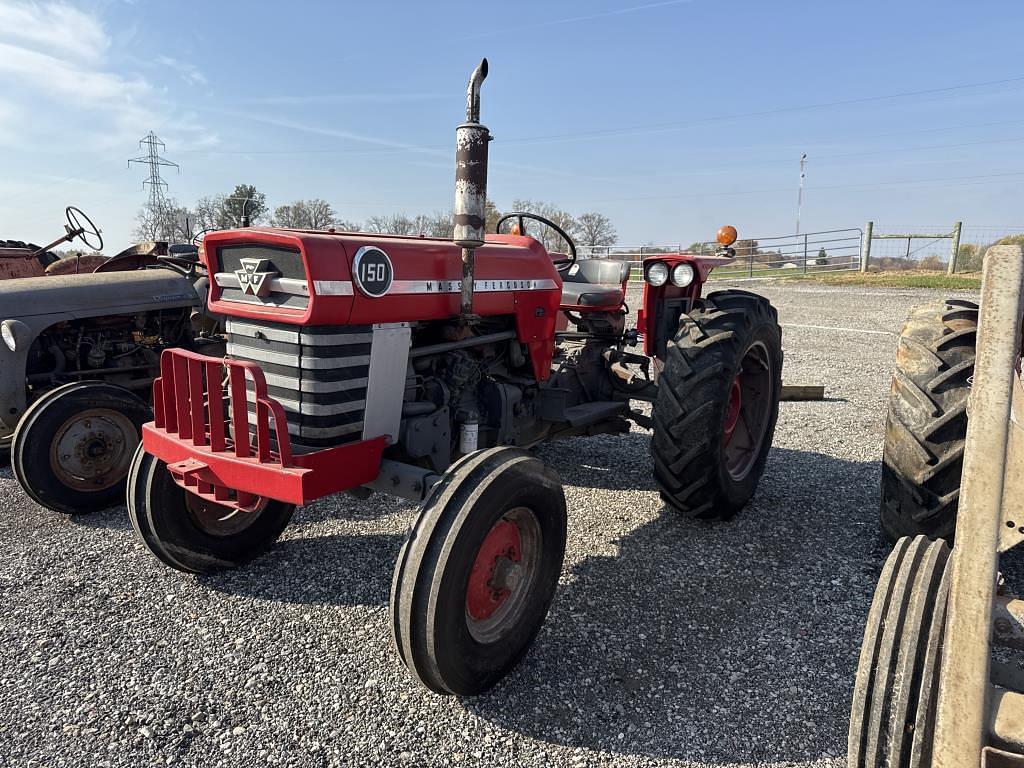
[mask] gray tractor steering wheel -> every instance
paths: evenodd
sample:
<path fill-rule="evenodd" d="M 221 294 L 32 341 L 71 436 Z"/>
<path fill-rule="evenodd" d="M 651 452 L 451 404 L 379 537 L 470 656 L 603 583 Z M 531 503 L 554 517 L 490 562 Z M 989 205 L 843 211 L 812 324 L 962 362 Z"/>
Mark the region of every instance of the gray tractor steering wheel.
<path fill-rule="evenodd" d="M 102 251 L 104 243 L 101 232 L 86 214 L 74 206 L 67 206 L 66 211 L 66 216 L 68 223 L 68 239 L 77 237 L 89 248 L 94 251 Z M 94 238 L 95 243 L 90 241 L 90 237 Z"/>

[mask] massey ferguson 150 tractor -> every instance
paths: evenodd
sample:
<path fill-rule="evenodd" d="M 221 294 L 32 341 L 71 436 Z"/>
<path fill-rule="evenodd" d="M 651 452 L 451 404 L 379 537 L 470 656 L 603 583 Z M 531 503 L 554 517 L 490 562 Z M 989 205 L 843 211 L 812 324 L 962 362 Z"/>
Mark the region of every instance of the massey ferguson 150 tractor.
<path fill-rule="evenodd" d="M 948 301 L 942 314 L 932 309 L 916 311 L 908 323 L 920 343 L 914 354 L 930 349 L 936 358 L 928 364 L 942 365 L 929 392 L 936 394 L 935 418 L 942 407 L 954 416 L 933 430 L 934 441 L 948 441 L 961 429 L 956 455 L 957 470 L 944 494 L 958 493 L 959 511 L 936 532 L 956 533 L 952 552 L 946 541 L 921 534 L 900 538 L 885 564 L 868 615 L 854 690 L 848 749 L 848 766 L 859 768 L 1024 768 L 1024 673 L 1020 654 L 1024 652 L 1024 600 L 1011 595 L 1000 573 L 1000 556 L 1024 544 L 1024 386 L 1021 381 L 1022 323 L 1024 316 L 1024 253 L 1019 245 L 991 247 L 985 259 L 979 322 L 977 306 Z M 928 317 L 942 317 L 946 330 L 925 343 Z M 946 396 L 962 384 L 969 387 L 969 400 Z M 969 422 L 959 416 L 960 404 L 970 410 Z M 972 371 L 969 384 L 962 374 L 967 360 Z M 932 499 L 934 491 L 922 488 L 920 498 Z"/>
<path fill-rule="evenodd" d="M 467 695 L 490 688 L 523 656 L 546 616 L 560 574 L 566 542 L 566 505 L 559 478 L 524 449 L 560 437 L 628 432 L 631 421 L 652 427 L 655 476 L 665 503 L 685 514 L 706 519 L 730 517 L 750 499 L 762 474 L 777 418 L 782 360 L 780 327 L 769 301 L 747 292 L 721 291 L 701 299 L 701 288 L 712 267 L 729 261 L 728 254 L 702 259 L 684 253 L 648 257 L 638 328 L 626 329 L 625 289 L 630 269 L 624 261 L 578 259 L 573 241 L 550 222 L 526 212 L 503 217 L 517 224 L 509 234 L 484 234 L 489 130 L 479 123 L 479 89 L 488 69 L 484 60 L 469 79 L 467 121 L 457 128 L 455 227 L 453 240 L 265 228 L 223 231 L 206 236 L 203 255 L 212 277 L 209 307 L 227 318 L 227 360 L 183 350 L 164 350 L 154 392 L 155 420 L 143 427 L 143 443 L 130 471 L 128 502 L 132 523 L 152 553 L 172 568 L 199 573 L 239 566 L 270 548 L 298 505 L 341 490 L 362 497 L 375 489 L 423 503 L 395 568 L 391 598 L 394 635 L 402 660 L 424 685 L 437 693 Z M 549 253 L 525 232 L 530 219 L 553 228 L 565 239 L 567 253 Z M 651 418 L 631 408 L 632 401 L 654 402 Z"/>

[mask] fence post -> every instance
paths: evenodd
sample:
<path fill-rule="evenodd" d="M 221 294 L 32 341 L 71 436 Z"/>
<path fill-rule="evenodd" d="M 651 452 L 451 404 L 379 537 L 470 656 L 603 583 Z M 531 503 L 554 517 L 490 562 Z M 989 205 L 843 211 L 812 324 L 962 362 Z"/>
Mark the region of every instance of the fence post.
<path fill-rule="evenodd" d="M 951 234 L 951 248 L 948 266 L 947 267 L 947 274 L 955 274 L 956 268 L 956 262 L 958 254 L 960 242 L 962 225 L 962 221 L 956 221 Z"/>
<path fill-rule="evenodd" d="M 867 221 L 864 231 L 862 235 L 860 272 L 867 272 L 869 264 L 873 227 L 873 221 Z"/>
<path fill-rule="evenodd" d="M 808 236 L 805 232 L 803 239 L 804 240 L 803 247 L 803 271 L 806 276 L 808 265 Z"/>

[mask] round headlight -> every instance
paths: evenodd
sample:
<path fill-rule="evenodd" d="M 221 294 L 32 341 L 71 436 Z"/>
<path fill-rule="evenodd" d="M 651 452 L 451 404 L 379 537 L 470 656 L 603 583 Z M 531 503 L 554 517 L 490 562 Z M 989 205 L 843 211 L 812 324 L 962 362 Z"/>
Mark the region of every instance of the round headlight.
<path fill-rule="evenodd" d="M 672 269 L 671 276 L 672 282 L 679 287 L 685 287 L 691 284 L 696 276 L 692 265 L 688 263 L 679 263 Z"/>
<path fill-rule="evenodd" d="M 17 350 L 17 342 L 15 338 L 12 325 L 8 322 L 0 323 L 0 336 L 7 347 L 13 352 Z"/>
<path fill-rule="evenodd" d="M 668 281 L 669 275 L 668 267 L 662 262 L 655 262 L 647 268 L 647 273 L 646 278 L 648 283 L 653 286 L 658 287 L 663 285 Z"/>

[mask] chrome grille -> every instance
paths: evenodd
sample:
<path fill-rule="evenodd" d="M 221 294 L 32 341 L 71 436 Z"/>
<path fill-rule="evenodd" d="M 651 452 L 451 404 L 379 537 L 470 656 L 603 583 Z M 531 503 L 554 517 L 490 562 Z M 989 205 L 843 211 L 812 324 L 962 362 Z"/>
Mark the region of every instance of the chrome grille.
<path fill-rule="evenodd" d="M 309 303 L 309 286 L 300 252 L 282 248 L 252 244 L 242 244 L 218 248 L 216 260 L 219 267 L 214 275 L 214 281 L 221 289 L 221 300 L 251 304 L 299 309 L 307 307 Z M 271 270 L 277 274 L 269 279 L 269 292 L 260 297 L 243 291 L 237 274 L 242 268 L 242 259 L 266 260 Z"/>
<path fill-rule="evenodd" d="M 229 319 L 226 324 L 228 355 L 235 359 L 253 361 L 263 370 L 268 387 L 268 394 L 282 405 L 287 415 L 288 428 L 295 449 L 316 448 L 340 444 L 361 438 L 365 411 L 372 332 L 371 326 L 321 326 L 305 327 L 260 321 Z M 250 396 L 249 410 L 254 413 L 255 407 Z"/>

